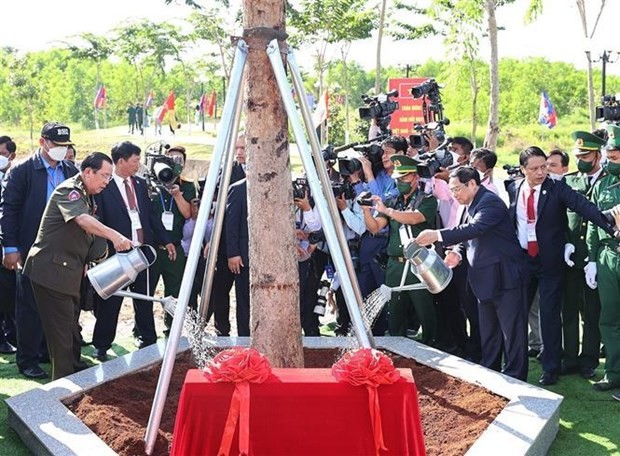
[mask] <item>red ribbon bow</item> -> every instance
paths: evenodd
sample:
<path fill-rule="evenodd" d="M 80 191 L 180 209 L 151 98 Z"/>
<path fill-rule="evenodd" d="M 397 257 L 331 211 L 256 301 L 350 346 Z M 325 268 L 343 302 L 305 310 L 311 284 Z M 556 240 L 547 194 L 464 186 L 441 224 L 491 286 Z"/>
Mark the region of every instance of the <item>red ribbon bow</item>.
<path fill-rule="evenodd" d="M 249 455 L 249 418 L 250 396 L 250 383 L 263 383 L 271 374 L 271 367 L 267 358 L 255 349 L 239 347 L 235 347 L 221 352 L 210 361 L 205 368 L 205 377 L 212 382 L 235 382 L 235 389 L 232 396 L 229 410 L 218 454 L 228 456 L 230 452 L 232 440 L 239 421 L 239 454 L 244 455 Z"/>
<path fill-rule="evenodd" d="M 368 392 L 370 417 L 374 437 L 376 453 L 378 456 L 381 450 L 387 450 L 383 438 L 381 414 L 377 387 L 381 385 L 392 384 L 400 380 L 400 374 L 395 368 L 390 358 L 384 354 L 376 350 L 368 348 L 361 348 L 344 354 L 332 367 L 332 375 L 340 382 L 347 382 L 354 386 L 365 386 Z"/>

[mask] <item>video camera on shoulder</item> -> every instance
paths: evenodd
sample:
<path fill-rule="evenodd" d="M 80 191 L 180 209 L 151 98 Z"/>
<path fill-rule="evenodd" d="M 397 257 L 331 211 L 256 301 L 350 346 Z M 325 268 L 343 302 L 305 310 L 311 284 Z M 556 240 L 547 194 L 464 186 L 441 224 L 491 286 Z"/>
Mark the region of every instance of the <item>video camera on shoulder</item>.
<path fill-rule="evenodd" d="M 173 158 L 166 155 L 166 153 L 171 146 L 163 141 L 159 141 L 147 146 L 145 155 L 146 165 L 148 172 L 145 176 L 152 194 L 157 193 L 163 188 L 168 188 L 174 184 L 180 176 L 183 170 L 182 164 Z"/>
<path fill-rule="evenodd" d="M 369 121 L 374 119 L 382 134 L 385 135 L 390 135 L 389 127 L 391 116 L 399 107 L 399 102 L 390 99 L 393 97 L 398 97 L 399 94 L 397 90 L 371 97 L 362 94 L 362 99 L 367 106 L 359 108 L 359 113 L 360 119 Z"/>
<path fill-rule="evenodd" d="M 620 123 L 620 100 L 617 100 L 616 95 L 604 95 L 602 98 L 602 106 L 597 106 L 595 109 L 595 116 L 597 121 L 602 122 L 604 121 L 613 123 L 618 124 Z"/>

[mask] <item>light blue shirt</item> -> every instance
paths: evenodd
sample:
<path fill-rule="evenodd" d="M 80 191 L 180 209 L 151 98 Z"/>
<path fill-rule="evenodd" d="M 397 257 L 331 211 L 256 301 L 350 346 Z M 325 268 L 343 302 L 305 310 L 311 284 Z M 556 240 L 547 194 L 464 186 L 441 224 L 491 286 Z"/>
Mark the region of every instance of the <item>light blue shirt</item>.
<path fill-rule="evenodd" d="M 61 183 L 65 180 L 61 163 L 57 163 L 56 167 L 52 168 L 50 164 L 46 160 L 41 152 L 39 152 L 40 158 L 46 169 L 47 175 L 47 194 L 46 201 L 50 201 L 49 200 L 55 188 Z"/>

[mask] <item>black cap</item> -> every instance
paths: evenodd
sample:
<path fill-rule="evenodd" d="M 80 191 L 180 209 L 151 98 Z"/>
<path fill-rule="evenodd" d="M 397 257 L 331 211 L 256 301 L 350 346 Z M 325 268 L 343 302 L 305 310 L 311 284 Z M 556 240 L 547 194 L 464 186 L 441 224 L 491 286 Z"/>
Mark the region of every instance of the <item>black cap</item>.
<path fill-rule="evenodd" d="M 44 125 L 41 133 L 41 137 L 49 140 L 59 145 L 72 145 L 73 143 L 70 138 L 70 128 L 63 124 L 56 122 L 49 122 Z"/>

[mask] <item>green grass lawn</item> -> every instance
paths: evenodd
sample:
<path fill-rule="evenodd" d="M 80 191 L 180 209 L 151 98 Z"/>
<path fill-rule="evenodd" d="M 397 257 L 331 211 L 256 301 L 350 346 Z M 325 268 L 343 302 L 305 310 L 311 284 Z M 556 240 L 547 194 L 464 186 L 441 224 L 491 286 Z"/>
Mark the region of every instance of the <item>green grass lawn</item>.
<path fill-rule="evenodd" d="M 610 393 L 600 393 L 592 390 L 591 383 L 576 375 L 562 377 L 557 385 L 551 386 L 550 390 L 564 396 L 560 412 L 560 430 L 549 452 L 550 456 L 577 456 L 620 455 L 620 403 L 612 399 Z M 30 454 L 17 435 L 8 425 L 4 399 L 26 391 L 46 382 L 27 380 L 18 374 L 14 355 L 0 355 L 0 396 L 3 400 L 0 404 L 0 455 L 20 456 Z M 113 346 L 112 350 L 118 357 L 135 349 L 131 338 L 127 337 L 121 339 Z M 531 360 L 529 382 L 536 385 L 541 372 L 539 361 Z M 99 363 L 91 357 L 93 347 L 85 347 L 82 352 L 86 361 L 95 364 Z M 599 368 L 599 379 L 602 372 Z M 43 365 L 47 370 L 49 365 Z"/>

